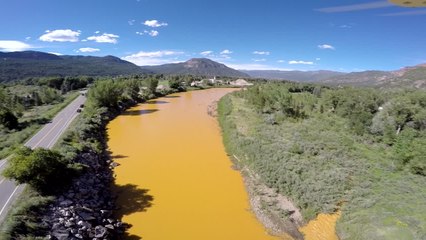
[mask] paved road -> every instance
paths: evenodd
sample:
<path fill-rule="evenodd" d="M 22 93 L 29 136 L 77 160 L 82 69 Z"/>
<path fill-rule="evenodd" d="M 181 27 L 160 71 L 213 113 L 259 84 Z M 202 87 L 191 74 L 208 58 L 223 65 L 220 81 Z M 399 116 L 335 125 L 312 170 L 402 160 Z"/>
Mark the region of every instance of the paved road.
<path fill-rule="evenodd" d="M 24 144 L 32 149 L 40 147 L 49 149 L 52 148 L 61 135 L 67 128 L 78 114 L 77 109 L 86 101 L 85 97 L 81 95 L 72 102 L 60 112 L 56 115 L 52 121 L 44 126 L 41 130 Z M 0 176 L 0 222 L 2 222 L 15 199 L 19 196 L 23 189 L 23 185 L 16 185 L 14 182 L 4 178 L 5 177 Z M 0 160 L 0 172 L 3 171 L 7 163 L 6 159 L 2 159 L 4 160 Z"/>

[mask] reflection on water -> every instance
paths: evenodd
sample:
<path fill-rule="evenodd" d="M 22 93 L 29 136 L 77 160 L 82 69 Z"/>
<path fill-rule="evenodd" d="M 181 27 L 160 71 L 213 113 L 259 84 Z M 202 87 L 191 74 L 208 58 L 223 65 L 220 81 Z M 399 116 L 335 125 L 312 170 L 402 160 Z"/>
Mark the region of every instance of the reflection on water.
<path fill-rule="evenodd" d="M 230 161 L 225 153 L 219 128 L 216 120 L 207 114 L 207 106 L 233 89 L 211 89 L 209 90 L 183 93 L 155 100 L 128 110 L 127 112 L 113 120 L 108 126 L 109 146 L 113 156 L 126 156 L 114 160 L 120 164 L 115 170 L 118 197 L 118 203 L 121 207 L 120 213 L 124 221 L 133 225 L 129 232 L 128 239 L 161 240 L 175 239 L 182 240 L 258 240 L 278 239 L 268 234 L 249 209 L 248 197 L 239 172 L 232 170 Z"/>

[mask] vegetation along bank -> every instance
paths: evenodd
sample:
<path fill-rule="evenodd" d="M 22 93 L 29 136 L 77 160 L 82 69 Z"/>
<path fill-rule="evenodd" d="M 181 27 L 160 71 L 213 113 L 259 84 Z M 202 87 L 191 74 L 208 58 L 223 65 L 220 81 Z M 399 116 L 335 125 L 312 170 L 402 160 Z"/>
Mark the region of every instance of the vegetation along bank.
<path fill-rule="evenodd" d="M 229 154 L 234 157 L 236 165 L 258 177 L 261 183 L 274 190 L 273 195 L 285 196 L 295 203 L 302 213 L 303 223 L 296 222 L 295 211 L 288 211 L 280 206 L 278 201 L 265 204 L 264 209 L 272 219 L 277 219 L 284 225 L 286 220 L 301 225 L 314 218 L 320 213 L 334 213 L 342 211 L 336 229 L 339 239 L 426 239 L 426 208 L 424 204 L 426 197 L 426 147 L 426 92 L 419 90 L 381 90 L 368 88 L 336 87 L 325 87 L 313 85 L 289 83 L 265 83 L 225 96 L 219 103 L 219 118 L 223 131 L 224 142 Z"/>

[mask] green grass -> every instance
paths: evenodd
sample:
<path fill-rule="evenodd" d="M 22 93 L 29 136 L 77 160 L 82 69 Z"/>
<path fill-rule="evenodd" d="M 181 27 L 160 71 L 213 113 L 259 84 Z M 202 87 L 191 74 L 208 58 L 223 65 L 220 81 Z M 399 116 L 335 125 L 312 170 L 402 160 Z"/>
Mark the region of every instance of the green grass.
<path fill-rule="evenodd" d="M 44 197 L 40 195 L 35 191 L 28 187 L 27 186 L 20 196 L 19 200 L 15 203 L 9 212 L 7 216 L 5 221 L 0 225 L 0 239 L 36 239 L 31 237 L 38 233 L 42 235 L 45 230 L 40 223 L 41 221 L 40 216 L 43 216 L 43 213 L 48 205 L 53 199 L 52 197 Z M 15 234 L 19 231 L 19 235 Z"/>

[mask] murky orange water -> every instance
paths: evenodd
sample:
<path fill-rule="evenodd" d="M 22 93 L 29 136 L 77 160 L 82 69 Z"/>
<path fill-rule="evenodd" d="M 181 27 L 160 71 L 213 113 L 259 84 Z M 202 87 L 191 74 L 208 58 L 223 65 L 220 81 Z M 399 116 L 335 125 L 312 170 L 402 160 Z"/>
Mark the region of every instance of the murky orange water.
<path fill-rule="evenodd" d="M 141 237 L 146 240 L 265 240 L 278 238 L 270 236 L 250 211 L 248 199 L 240 173 L 232 170 L 230 161 L 226 155 L 217 121 L 207 114 L 207 106 L 233 89 L 211 89 L 183 93 L 151 101 L 128 110 L 125 114 L 118 117 L 108 125 L 109 145 L 112 154 L 121 165 L 115 169 L 117 188 L 119 195 L 118 204 L 122 207 L 123 221 L 133 225 L 129 232 L 135 236 Z"/>
<path fill-rule="evenodd" d="M 336 222 L 340 216 L 340 212 L 333 214 L 319 214 L 316 219 L 311 221 L 305 226 L 300 228 L 299 231 L 303 233 L 305 237 L 305 240 L 339 240 L 335 232 L 335 228 Z"/>

